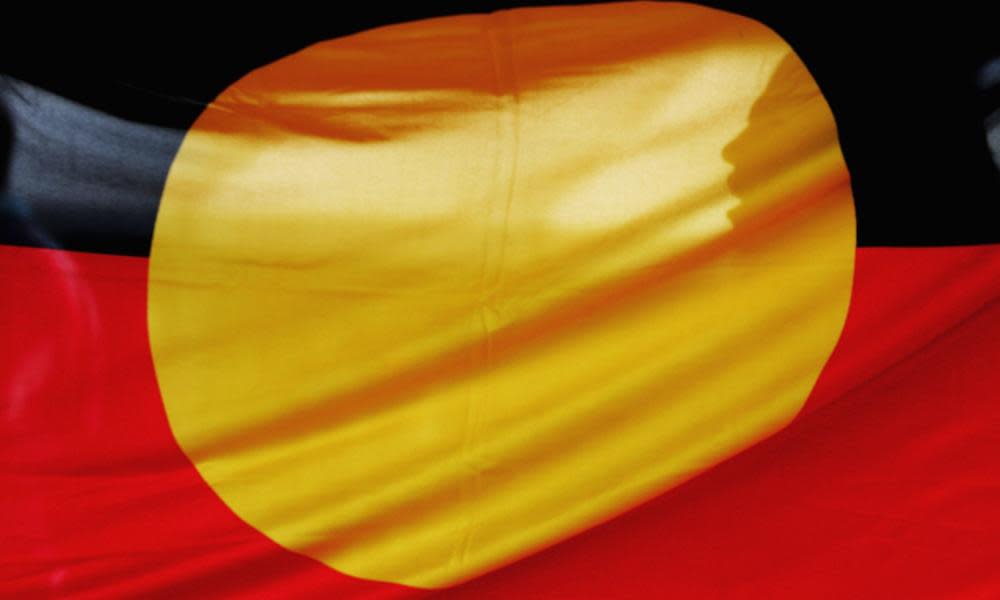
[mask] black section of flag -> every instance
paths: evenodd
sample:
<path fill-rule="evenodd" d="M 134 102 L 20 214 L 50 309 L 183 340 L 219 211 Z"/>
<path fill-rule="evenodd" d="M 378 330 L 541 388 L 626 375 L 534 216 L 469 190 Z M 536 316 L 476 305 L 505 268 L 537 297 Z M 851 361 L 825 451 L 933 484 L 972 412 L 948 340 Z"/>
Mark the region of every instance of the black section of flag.
<path fill-rule="evenodd" d="M 183 137 L 183 130 L 119 119 L 16 80 L 4 79 L 0 81 L 0 104 L 7 127 L 7 146 L 0 210 L 0 243 L 85 250 L 128 255 L 148 255 L 160 196 L 169 167 Z"/>
<path fill-rule="evenodd" d="M 487 11 L 527 3 L 495 2 L 423 3 L 398 10 L 375 2 L 333 15 L 298 15 L 295 23 L 284 27 L 270 14 L 248 19 L 240 26 L 190 22 L 153 32 L 147 25 L 99 36 L 94 32 L 40 34 L 21 27 L 4 39 L 2 72 L 8 75 L 0 91 L 0 242 L 134 255 L 147 254 L 160 191 L 184 130 L 216 95 L 246 72 L 316 42 L 381 25 L 440 15 Z M 989 31 L 994 22 L 984 14 L 910 10 L 893 14 L 833 3 L 800 5 L 722 2 L 705 3 L 755 18 L 772 27 L 797 51 L 821 87 L 835 115 L 852 182 L 858 215 L 858 243 L 863 246 L 917 246 L 1000 242 L 1000 174 L 990 157 L 985 124 L 1000 108 L 994 86 L 983 89 L 983 69 L 1000 54 L 1000 35 Z"/>

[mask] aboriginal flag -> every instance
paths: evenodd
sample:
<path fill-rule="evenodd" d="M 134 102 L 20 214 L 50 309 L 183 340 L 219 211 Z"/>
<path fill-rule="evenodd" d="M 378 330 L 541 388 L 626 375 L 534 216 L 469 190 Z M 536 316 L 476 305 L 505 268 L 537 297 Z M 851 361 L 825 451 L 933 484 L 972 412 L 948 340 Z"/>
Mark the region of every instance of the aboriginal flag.
<path fill-rule="evenodd" d="M 543 598 L 1000 597 L 1000 380 L 1000 48 L 988 14 L 909 13 L 882 17 L 834 5 L 776 9 L 745 3 L 632 2 L 518 5 L 493 2 L 413 7 L 361 6 L 339 14 L 152 29 L 148 21 L 108 35 L 11 33 L 0 88 L 0 598 Z"/>

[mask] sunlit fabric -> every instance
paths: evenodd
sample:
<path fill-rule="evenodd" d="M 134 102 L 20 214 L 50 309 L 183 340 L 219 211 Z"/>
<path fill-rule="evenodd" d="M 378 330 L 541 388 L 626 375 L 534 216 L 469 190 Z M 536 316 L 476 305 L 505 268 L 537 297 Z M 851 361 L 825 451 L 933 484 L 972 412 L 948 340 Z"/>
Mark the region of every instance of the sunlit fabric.
<path fill-rule="evenodd" d="M 99 251 L 120 254 L 147 255 L 149 250 L 148 230 L 153 226 L 166 173 L 183 137 L 184 131 L 117 119 L 12 78 L 0 77 L 0 155 L 5 159 L 0 166 L 0 242 L 56 248 L 88 247 Z"/>
<path fill-rule="evenodd" d="M 803 405 L 841 330 L 849 303 L 856 230 L 848 178 L 829 108 L 802 63 L 777 35 L 754 21 L 695 6 L 636 4 L 518 11 L 413 22 L 319 44 L 246 75 L 215 100 L 188 132 L 168 177 L 154 234 L 150 267 L 149 324 L 158 380 L 173 432 L 204 478 L 237 515 L 281 544 L 350 575 L 423 587 L 451 585 L 577 533 L 672 487 L 788 423 Z"/>

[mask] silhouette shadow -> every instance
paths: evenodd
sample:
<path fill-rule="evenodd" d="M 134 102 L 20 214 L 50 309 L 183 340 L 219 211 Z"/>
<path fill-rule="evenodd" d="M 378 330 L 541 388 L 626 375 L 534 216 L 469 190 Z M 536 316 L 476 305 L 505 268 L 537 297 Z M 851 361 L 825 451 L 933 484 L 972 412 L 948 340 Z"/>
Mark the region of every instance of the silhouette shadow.
<path fill-rule="evenodd" d="M 793 52 L 788 52 L 773 73 L 765 90 L 752 106 L 746 128 L 723 149 L 723 158 L 734 167 L 726 183 L 740 202 L 727 213 L 737 236 L 746 235 L 748 230 L 764 226 L 782 213 L 795 208 L 795 202 L 775 202 L 774 198 L 786 193 L 784 179 L 796 169 L 837 144 L 837 133 L 824 98 L 804 65 Z"/>

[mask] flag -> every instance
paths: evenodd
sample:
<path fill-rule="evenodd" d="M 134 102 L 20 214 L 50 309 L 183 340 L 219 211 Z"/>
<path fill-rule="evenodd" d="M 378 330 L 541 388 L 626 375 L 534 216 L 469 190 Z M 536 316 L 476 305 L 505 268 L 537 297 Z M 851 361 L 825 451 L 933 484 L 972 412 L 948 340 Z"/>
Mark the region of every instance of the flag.
<path fill-rule="evenodd" d="M 867 15 L 783 13 L 745 6 L 640 2 L 515 8 L 488 5 L 392 12 L 367 7 L 332 25 L 311 22 L 278 36 L 268 29 L 222 37 L 214 27 L 187 38 L 128 40 L 58 69 L 23 45 L 2 84 L 5 145 L 0 263 L 3 276 L 3 594 L 12 597 L 781 597 L 990 596 L 997 591 L 997 393 L 1000 186 L 994 161 L 996 56 L 968 19 L 901 16 L 935 28 L 968 27 L 966 40 L 951 48 L 924 46 Z M 110 63 L 102 76 L 75 67 Z"/>

